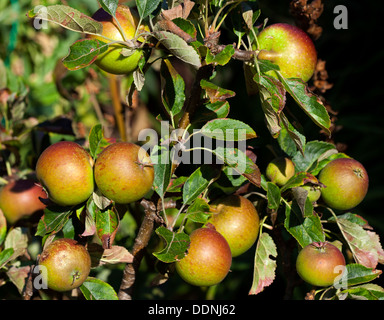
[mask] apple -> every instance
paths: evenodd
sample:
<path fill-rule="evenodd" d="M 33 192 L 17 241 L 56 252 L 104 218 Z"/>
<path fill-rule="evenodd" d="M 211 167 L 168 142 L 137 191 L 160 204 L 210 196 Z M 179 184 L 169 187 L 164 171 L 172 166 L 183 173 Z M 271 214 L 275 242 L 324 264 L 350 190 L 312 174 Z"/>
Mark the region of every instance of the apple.
<path fill-rule="evenodd" d="M 195 229 L 190 235 L 190 244 L 187 255 L 182 259 L 176 262 L 176 271 L 184 281 L 192 285 L 204 287 L 218 284 L 226 277 L 230 269 L 232 262 L 231 250 L 227 241 L 212 225 L 207 225 L 207 227 Z"/>
<path fill-rule="evenodd" d="M 19 179 L 10 181 L 0 189 L 0 207 L 8 223 L 12 225 L 22 218 L 29 217 L 35 213 L 43 211 L 46 205 L 42 200 L 47 199 L 47 195 L 41 186 L 31 179 Z"/>
<path fill-rule="evenodd" d="M 41 271 L 43 283 L 47 284 L 48 288 L 56 291 L 63 292 L 71 290 L 81 286 L 88 276 L 91 268 L 91 259 L 89 254 L 85 247 L 72 239 L 62 238 L 54 241 L 47 246 L 40 255 L 38 264 Z"/>
<path fill-rule="evenodd" d="M 51 145 L 43 151 L 38 160 L 36 166 L 36 175 L 52 201 L 58 205 L 63 206 L 72 206 L 77 205 L 87 200 L 94 191 L 94 181 L 93 174 L 92 159 L 87 151 L 77 143 L 70 141 L 61 141 Z"/>
<path fill-rule="evenodd" d="M 231 195 L 215 201 L 210 205 L 213 215 L 207 222 L 212 224 L 218 232 L 224 236 L 230 246 L 232 257 L 236 257 L 247 251 L 255 242 L 258 236 L 260 222 L 258 213 L 252 202 L 243 196 L 235 195 Z"/>
<path fill-rule="evenodd" d="M 183 258 L 175 263 L 176 270 L 177 272 L 183 280 L 192 285 L 199 286 L 211 286 L 220 283 L 227 275 L 230 269 L 232 262 L 231 250 L 228 243 L 222 235 L 211 225 L 207 225 L 207 227 L 199 228 L 191 232 L 190 237 L 190 244 L 187 255 Z"/>
<path fill-rule="evenodd" d="M 134 49 L 130 55 L 125 56 L 121 54 L 121 50 L 128 47 L 120 43 L 110 44 L 108 50 L 97 57 L 95 64 L 101 69 L 109 73 L 116 74 L 128 74 L 134 71 L 138 66 L 140 60 L 143 55 L 143 50 L 139 48 Z M 87 35 L 88 38 L 95 39 L 108 43 L 112 41 L 125 41 L 123 36 L 114 18 L 108 13 L 101 8 L 93 14 L 92 18 L 99 22 L 101 22 L 103 26 L 102 36 L 98 35 Z M 117 8 L 115 16 L 124 32 L 124 34 L 127 40 L 132 40 L 135 36 L 137 27 L 139 23 L 139 16 L 134 10 L 124 5 L 119 4 Z M 149 30 L 148 25 L 142 24 L 139 28 L 138 34 Z M 109 41 L 101 36 L 109 38 Z"/>
<path fill-rule="evenodd" d="M 333 285 L 337 277 L 341 277 L 342 273 L 346 264 L 345 259 L 341 251 L 334 245 L 328 242 L 314 242 L 304 247 L 298 254 L 296 262 L 296 269 L 300 277 L 306 282 L 312 285 L 317 286 L 325 287 Z"/>
<path fill-rule="evenodd" d="M 365 197 L 368 190 L 369 180 L 368 175 L 363 165 L 355 159 L 349 158 L 339 158 L 333 160 L 326 165 L 320 172 L 318 180 L 326 186 L 321 191 L 321 196 L 326 205 L 334 209 L 343 210 L 348 210 L 357 206 Z"/>
<path fill-rule="evenodd" d="M 266 169 L 266 177 L 272 182 L 278 185 L 278 186 L 282 186 L 286 184 L 291 177 L 295 174 L 295 167 L 293 162 L 289 158 L 283 157 L 278 157 L 269 162 Z"/>
<path fill-rule="evenodd" d="M 316 185 L 308 184 L 306 185 L 302 185 L 304 186 L 300 187 L 308 192 L 307 196 L 310 201 L 312 203 L 317 201 L 321 196 L 321 187 Z"/>
<path fill-rule="evenodd" d="M 95 163 L 94 172 L 96 185 L 104 196 L 120 204 L 127 204 L 138 200 L 145 196 L 151 189 L 154 179 L 154 169 L 149 156 L 143 148 L 135 144 L 127 142 L 116 142 L 105 148 L 98 156 Z"/>
<path fill-rule="evenodd" d="M 281 73 L 286 78 L 299 78 L 306 82 L 312 77 L 317 63 L 317 53 L 312 40 L 306 33 L 299 28 L 285 23 L 277 23 L 267 27 L 261 31 L 257 37 L 260 52 L 258 54 L 258 59 L 263 60 L 268 60 L 278 65 Z M 277 78 L 275 71 L 269 71 L 268 74 Z"/>

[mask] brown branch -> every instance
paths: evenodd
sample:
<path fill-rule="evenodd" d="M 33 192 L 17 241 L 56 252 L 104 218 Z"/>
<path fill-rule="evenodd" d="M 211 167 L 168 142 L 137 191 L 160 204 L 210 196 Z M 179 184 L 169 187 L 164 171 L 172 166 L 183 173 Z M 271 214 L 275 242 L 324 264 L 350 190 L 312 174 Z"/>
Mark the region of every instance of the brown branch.
<path fill-rule="evenodd" d="M 136 279 L 136 275 L 139 269 L 141 261 L 145 253 L 145 249 L 148 244 L 153 232 L 155 224 L 159 219 L 156 207 L 154 203 L 150 201 L 143 199 L 140 204 L 144 207 L 145 215 L 134 243 L 132 251 L 133 257 L 133 262 L 127 264 L 124 270 L 123 277 L 120 287 L 118 295 L 119 300 L 132 300 L 133 287 Z"/>

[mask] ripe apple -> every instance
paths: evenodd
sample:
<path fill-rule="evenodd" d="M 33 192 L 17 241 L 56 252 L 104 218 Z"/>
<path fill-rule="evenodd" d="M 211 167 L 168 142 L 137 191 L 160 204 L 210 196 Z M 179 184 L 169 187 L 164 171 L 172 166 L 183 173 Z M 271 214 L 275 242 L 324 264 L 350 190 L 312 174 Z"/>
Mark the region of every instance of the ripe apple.
<path fill-rule="evenodd" d="M 77 205 L 87 200 L 93 192 L 94 188 L 93 172 L 92 163 L 92 159 L 86 150 L 76 143 L 69 141 L 61 141 L 51 145 L 46 149 L 42 153 L 38 159 L 36 166 L 36 175 L 39 180 L 53 202 L 61 206 L 72 206 Z"/>
<path fill-rule="evenodd" d="M 134 50 L 131 55 L 125 56 L 121 54 L 121 50 L 128 47 L 120 43 L 116 43 L 109 46 L 108 50 L 97 57 L 95 63 L 100 69 L 113 74 L 127 74 L 133 72 L 137 67 L 139 62 L 144 52 L 139 48 Z M 136 12 L 128 7 L 120 4 L 117 8 L 115 16 L 119 22 L 127 40 L 132 40 L 135 36 L 137 27 L 139 22 L 139 18 Z M 101 8 L 93 14 L 92 18 L 102 23 L 103 27 L 102 35 L 115 41 L 124 41 L 123 35 L 120 31 L 114 18 L 108 13 Z M 96 39 L 107 43 L 111 42 L 99 35 L 88 35 L 87 37 L 91 39 Z M 142 24 L 139 28 L 138 34 L 149 30 L 148 25 Z"/>
<path fill-rule="evenodd" d="M 340 277 L 344 270 L 343 268 L 346 264 L 345 259 L 341 251 L 334 245 L 328 242 L 314 242 L 304 247 L 299 253 L 296 262 L 296 269 L 300 277 L 306 282 L 312 285 L 317 286 L 325 287 L 333 285 L 336 277 Z"/>
<path fill-rule="evenodd" d="M 12 225 L 19 220 L 30 216 L 38 212 L 42 212 L 46 206 L 42 200 L 47 199 L 47 195 L 41 186 L 31 179 L 19 179 L 17 180 L 13 180 L 1 188 L 0 193 L 0 207 L 8 223 Z"/>
<path fill-rule="evenodd" d="M 225 239 L 220 233 L 216 231 L 212 225 L 208 225 L 207 227 L 195 229 L 190 235 L 190 246 L 187 255 L 182 259 L 176 262 L 176 270 L 182 279 L 188 283 L 197 286 L 211 286 L 220 283 L 227 275 L 230 269 L 232 261 L 231 251 L 227 241 Z"/>
<path fill-rule="evenodd" d="M 295 173 L 295 167 L 293 162 L 289 158 L 283 157 L 279 157 L 274 159 L 269 163 L 268 164 L 266 170 L 266 177 L 272 182 L 280 186 L 282 186 L 287 183 L 287 182 Z"/>
<path fill-rule="evenodd" d="M 126 142 L 118 142 L 108 146 L 97 157 L 94 168 L 95 180 L 97 186 L 103 195 L 117 203 L 124 204 L 130 203 L 140 199 L 151 190 L 154 178 L 154 170 L 149 156 L 142 147 L 135 144 Z"/>
<path fill-rule="evenodd" d="M 299 28 L 285 23 L 278 23 L 269 26 L 262 30 L 257 37 L 260 51 L 258 55 L 258 59 L 265 60 L 269 60 L 279 66 L 281 74 L 286 78 L 301 78 L 305 83 L 313 76 L 317 61 L 317 53 L 313 42 L 307 34 Z M 268 71 L 271 76 L 277 77 L 276 73 L 273 71 Z"/>
<path fill-rule="evenodd" d="M 231 195 L 213 202 L 210 207 L 213 214 L 207 223 L 211 223 L 220 234 L 222 234 L 227 241 L 231 249 L 232 257 L 236 257 L 247 251 L 255 242 L 258 236 L 259 228 L 259 215 L 251 201 L 242 196 L 236 195 Z"/>
<path fill-rule="evenodd" d="M 63 238 L 55 240 L 44 249 L 39 258 L 39 264 L 42 275 L 43 283 L 46 283 L 49 289 L 61 292 L 68 291 L 78 287 L 84 282 L 90 273 L 91 265 L 91 259 L 89 254 L 85 247 L 72 239 Z"/>
<path fill-rule="evenodd" d="M 347 158 L 341 158 L 330 161 L 322 170 L 319 175 L 319 181 L 326 186 L 322 188 L 321 193 L 322 198 L 329 207 L 340 210 L 348 210 L 353 208 L 359 204 L 363 200 L 366 195 L 368 190 L 369 180 L 368 175 L 363 165 L 355 159 Z"/>

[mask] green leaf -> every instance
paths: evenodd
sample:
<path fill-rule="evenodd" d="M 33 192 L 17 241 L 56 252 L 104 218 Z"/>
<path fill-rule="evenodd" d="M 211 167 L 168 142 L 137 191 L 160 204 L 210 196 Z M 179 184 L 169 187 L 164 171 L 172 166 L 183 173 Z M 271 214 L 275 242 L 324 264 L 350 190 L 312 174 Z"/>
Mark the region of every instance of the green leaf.
<path fill-rule="evenodd" d="M 344 272 L 345 281 L 347 281 L 347 286 L 350 287 L 357 285 L 358 285 L 369 282 L 375 279 L 381 275 L 382 271 L 366 267 L 360 264 L 348 264 L 346 265 L 346 269 Z"/>
<path fill-rule="evenodd" d="M 160 251 L 152 254 L 161 261 L 167 263 L 171 263 L 182 259 L 185 255 L 190 243 L 190 239 L 188 235 L 183 232 L 173 232 L 166 228 L 162 226 L 156 229 L 156 233 L 164 239 L 166 243 L 164 249 Z"/>
<path fill-rule="evenodd" d="M 96 60 L 97 56 L 104 52 L 108 50 L 108 44 L 96 39 L 80 39 L 71 45 L 69 53 L 63 60 L 63 65 L 69 70 L 77 70 L 84 67 L 88 66 Z"/>
<path fill-rule="evenodd" d="M 208 64 L 212 64 L 224 66 L 226 64 L 230 61 L 235 52 L 233 45 L 227 45 L 224 49 L 215 55 L 212 54 L 210 50 L 209 49 L 206 58 L 206 63 Z"/>
<path fill-rule="evenodd" d="M 261 174 L 259 169 L 257 165 L 242 151 L 236 148 L 225 147 L 218 147 L 214 150 L 212 150 L 213 154 L 231 168 L 233 174 L 242 175 L 248 179 L 252 183 L 259 187 L 261 183 Z"/>
<path fill-rule="evenodd" d="M 285 213 L 286 217 L 284 223 L 286 229 L 297 241 L 301 247 L 305 247 L 305 246 L 314 242 L 321 242 L 325 241 L 325 234 L 321 223 L 320 218 L 314 211 L 311 215 L 303 216 L 303 208 L 300 207 L 298 203 L 294 200 L 291 205 L 286 204 L 286 208 Z"/>
<path fill-rule="evenodd" d="M 276 246 L 272 238 L 268 234 L 263 232 L 258 239 L 254 261 L 254 265 L 253 280 L 251 288 L 249 294 L 255 295 L 263 291 L 265 287 L 266 287 L 273 283 L 274 279 L 275 279 L 276 261 L 270 258 L 277 256 L 277 251 Z"/>
<path fill-rule="evenodd" d="M 96 231 L 98 236 L 102 243 L 103 249 L 110 249 L 114 240 L 119 224 L 119 217 L 116 211 L 112 209 L 107 209 L 105 210 L 96 210 L 96 218 L 95 216 L 96 224 Z"/>
<path fill-rule="evenodd" d="M 296 171 L 306 171 L 310 172 L 316 169 L 319 162 L 334 154 L 338 152 L 334 145 L 330 143 L 319 141 L 313 140 L 315 141 L 309 141 L 305 146 L 304 154 L 298 151 L 294 157 L 293 155 L 292 161 L 294 162 Z"/>
<path fill-rule="evenodd" d="M 97 124 L 92 127 L 90 132 L 89 135 L 89 147 L 91 156 L 95 159 L 100 152 L 109 145 L 110 145 L 110 141 L 104 137 L 104 134 L 103 129 L 101 124 Z"/>
<path fill-rule="evenodd" d="M 172 119 L 182 110 L 185 100 L 185 84 L 183 79 L 172 65 L 168 59 L 163 59 L 161 65 L 160 72 L 161 76 L 162 98 L 163 104 Z"/>
<path fill-rule="evenodd" d="M 183 192 L 183 204 L 191 204 L 208 186 L 211 182 L 213 180 L 218 176 L 219 172 L 213 169 L 214 167 L 207 165 L 203 165 L 196 169 L 184 183 Z"/>
<path fill-rule="evenodd" d="M 230 107 L 228 101 L 217 101 L 213 103 L 208 103 L 204 105 L 198 113 L 194 115 L 194 117 L 192 121 L 193 123 L 202 122 L 206 123 L 207 121 L 218 118 L 225 118 L 228 116 Z"/>
<path fill-rule="evenodd" d="M 265 117 L 267 124 L 268 129 L 271 134 L 274 138 L 277 138 L 281 130 L 280 119 L 280 115 L 286 103 L 285 90 L 281 83 L 274 78 L 264 75 L 260 76 L 256 73 L 253 78 L 253 79 L 257 84 L 262 107 Z"/>
<path fill-rule="evenodd" d="M 186 41 L 177 35 L 167 31 L 156 31 L 152 33 L 156 39 L 176 57 L 184 62 L 193 66 L 200 69 L 201 63 L 200 58 L 198 54 L 192 46 L 188 45 Z"/>
<path fill-rule="evenodd" d="M 315 124 L 321 128 L 330 136 L 330 127 L 331 123 L 329 115 L 325 107 L 318 97 L 310 92 L 309 91 L 306 83 L 305 83 L 300 79 L 285 79 L 278 71 L 279 78 L 286 90 L 293 98 L 296 102 L 302 109 L 312 120 Z"/>
<path fill-rule="evenodd" d="M 289 179 L 285 185 L 281 188 L 281 192 L 283 192 L 289 189 L 290 189 L 301 186 L 307 183 L 317 184 L 319 183 L 317 178 L 311 174 L 307 172 L 303 171 L 305 172 L 299 172 Z"/>
<path fill-rule="evenodd" d="M 272 210 L 277 210 L 280 206 L 281 194 L 280 189 L 278 186 L 271 182 L 268 182 L 267 185 L 267 194 L 268 204 L 268 208 Z"/>
<path fill-rule="evenodd" d="M 297 150 L 303 155 L 306 141 L 306 137 L 297 129 L 290 123 L 284 112 L 280 112 L 280 116 L 282 127 L 281 125 L 281 130 L 278 137 L 278 142 L 282 150 L 288 154 L 291 158 L 295 154 Z"/>
<path fill-rule="evenodd" d="M 155 146 L 151 154 L 151 162 L 153 163 L 154 171 L 154 178 L 153 187 L 156 193 L 163 199 L 171 179 L 171 170 L 172 164 L 171 157 L 171 153 L 167 147 L 161 146 L 162 147 Z"/>
<path fill-rule="evenodd" d="M 210 211 L 210 207 L 206 200 L 205 199 L 197 198 L 188 208 L 186 213 L 189 220 L 190 220 L 197 223 L 206 223 L 209 218 L 210 218 L 211 214 L 209 213 Z"/>
<path fill-rule="evenodd" d="M 102 8 L 112 16 L 115 16 L 116 11 L 118 4 L 119 1 L 117 0 L 98 0 L 99 3 Z"/>
<path fill-rule="evenodd" d="M 227 89 L 222 88 L 213 83 L 208 81 L 204 79 L 203 78 L 200 82 L 202 89 L 204 89 L 209 98 L 211 103 L 214 103 L 219 101 L 223 101 L 227 100 L 227 99 L 235 96 L 235 92 Z"/>
<path fill-rule="evenodd" d="M 346 293 L 351 299 L 364 300 L 384 300 L 384 289 L 378 285 L 370 283 L 371 284 L 366 284 L 349 288 L 340 292 L 337 294 L 339 297 L 343 297 Z"/>
<path fill-rule="evenodd" d="M 35 235 L 38 236 L 45 236 L 46 234 L 59 232 L 68 220 L 71 214 L 72 214 L 72 210 L 66 207 L 52 206 L 48 207 L 44 210 L 44 214 L 39 221 Z"/>
<path fill-rule="evenodd" d="M 29 11 L 27 15 L 30 18 L 40 19 L 56 23 L 63 27 L 76 32 L 91 34 L 101 34 L 103 29 L 103 24 L 95 20 L 81 12 L 69 6 L 63 5 L 52 5 L 50 6 L 39 6 L 34 9 Z"/>
<path fill-rule="evenodd" d="M 137 9 L 141 18 L 141 19 L 145 19 L 147 17 L 157 8 L 161 1 L 162 0 L 136 0 L 136 3 Z"/>
<path fill-rule="evenodd" d="M 0 269 L 6 265 L 11 259 L 14 253 L 14 249 L 12 248 L 7 248 L 9 249 L 4 249 L 4 250 L 0 252 Z"/>
<path fill-rule="evenodd" d="M 86 300 L 118 300 L 118 298 L 117 294 L 111 285 L 99 279 L 91 277 L 88 277 L 80 287 L 80 289 Z"/>
<path fill-rule="evenodd" d="M 243 141 L 249 139 L 255 138 L 257 136 L 254 130 L 250 126 L 246 124 L 241 121 L 227 118 L 222 119 L 215 119 L 207 122 L 201 129 L 202 134 L 211 138 L 227 141 Z"/>

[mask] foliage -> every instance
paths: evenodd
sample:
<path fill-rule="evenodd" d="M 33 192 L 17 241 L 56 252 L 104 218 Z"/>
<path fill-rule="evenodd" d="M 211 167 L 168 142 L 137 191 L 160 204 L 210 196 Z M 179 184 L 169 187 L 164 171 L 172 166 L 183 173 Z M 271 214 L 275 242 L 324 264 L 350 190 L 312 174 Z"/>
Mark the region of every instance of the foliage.
<path fill-rule="evenodd" d="M 299 249 L 313 242 L 331 241 L 339 246 L 348 259 L 345 275 L 339 284 L 310 293 L 309 298 L 346 299 L 382 299 L 384 289 L 374 282 L 382 272 L 377 267 L 384 262 L 384 253 L 378 235 L 363 217 L 355 212 L 336 212 L 320 203 L 311 203 L 301 186 L 308 184 L 321 185 L 316 177 L 323 167 L 333 159 L 349 156 L 321 137 L 331 135 L 331 118 L 323 101 L 301 79 L 286 79 L 280 74 L 278 65 L 257 59 L 257 35 L 266 24 L 256 1 L 182 1 L 136 0 L 136 6 L 141 20 L 150 22 L 152 32 L 136 35 L 145 39 L 144 43 L 126 42 L 127 50 L 142 46 L 150 53 L 143 57 L 137 70 L 121 79 L 102 73 L 92 66 L 97 56 L 108 49 L 108 44 L 97 40 L 78 38 L 84 34 L 101 34 L 102 25 L 83 12 L 85 7 L 55 4 L 38 8 L 26 8 L 25 24 L 36 21 L 47 22 L 49 27 L 41 30 L 27 30 L 44 41 L 38 48 L 30 38 L 15 58 L 32 59 L 23 63 L 35 69 L 26 77 L 14 77 L 9 61 L 0 61 L 0 141 L 2 182 L 6 183 L 10 176 L 25 177 L 33 173 L 37 157 L 46 146 L 60 140 L 77 141 L 88 149 L 93 159 L 108 145 L 124 137 L 143 145 L 150 153 L 155 172 L 153 190 L 142 202 L 123 206 L 110 201 L 96 189 L 87 202 L 72 208 L 49 206 L 37 222 L 22 221 L 15 226 L 7 226 L 0 212 L 0 285 L 17 287 L 16 296 L 29 299 L 38 294 L 45 299 L 51 297 L 42 290 L 32 290 L 29 285 L 38 253 L 54 237 L 85 238 L 92 257 L 92 274 L 80 288 L 84 299 L 123 299 L 128 297 L 171 298 L 193 290 L 174 274 L 173 264 L 187 253 L 190 230 L 205 224 L 210 217 L 209 202 L 220 196 L 236 192 L 248 196 L 258 209 L 262 222 L 257 243 L 248 253 L 234 260 L 231 274 L 216 289 L 218 295 L 233 287 L 244 295 L 261 295 L 272 288 L 281 262 L 287 266 L 283 273 L 288 282 L 299 284 L 308 292 L 309 287 L 299 281 L 291 261 Z M 257 93 L 257 106 L 267 129 L 251 124 L 232 115 L 232 101 L 238 94 L 234 87 L 226 88 L 221 76 L 236 63 L 241 63 L 245 69 L 243 83 L 249 81 Z M 251 148 L 261 136 L 271 136 L 274 152 L 292 158 L 297 173 L 281 188 L 267 180 L 260 165 L 265 154 Z M 136 96 L 144 98 L 153 86 L 153 76 L 160 80 L 156 95 L 160 108 L 145 111 L 151 128 L 134 137 L 132 114 L 140 107 Z M 116 10 L 118 1 L 98 0 L 99 4 L 113 16 Z M 56 51 L 43 58 L 40 53 L 45 44 L 56 42 Z M 234 279 L 241 279 L 244 269 L 252 270 L 250 277 L 237 288 Z M 49 81 L 43 79 L 45 71 L 37 59 L 44 59 L 52 75 Z M 128 279 L 125 270 L 129 267 L 143 273 Z M 114 81 L 119 82 L 123 97 L 113 92 Z M 313 140 L 304 128 L 323 133 Z M 297 110 L 305 115 L 300 124 L 291 110 Z M 279 75 L 277 80 L 266 73 L 274 69 Z M 128 280 L 139 285 L 134 294 Z M 118 127 L 123 114 L 126 127 Z M 251 66 L 255 72 L 249 77 L 246 70 Z M 168 287 L 177 287 L 172 296 Z M 102 91 L 109 85 L 110 95 Z M 199 296 L 203 295 L 205 288 L 199 288 Z M 153 139 L 152 132 L 160 138 Z M 44 96 L 36 94 L 40 89 Z"/>

